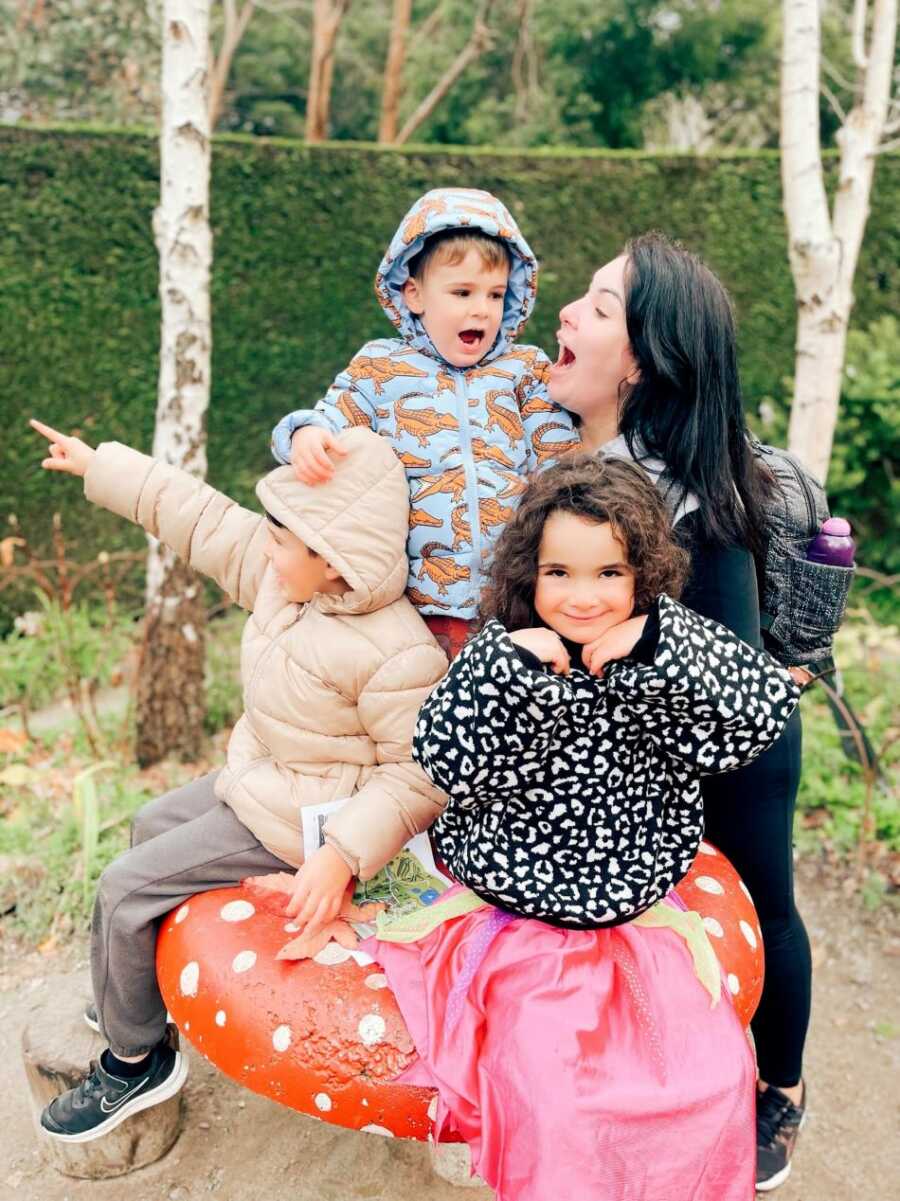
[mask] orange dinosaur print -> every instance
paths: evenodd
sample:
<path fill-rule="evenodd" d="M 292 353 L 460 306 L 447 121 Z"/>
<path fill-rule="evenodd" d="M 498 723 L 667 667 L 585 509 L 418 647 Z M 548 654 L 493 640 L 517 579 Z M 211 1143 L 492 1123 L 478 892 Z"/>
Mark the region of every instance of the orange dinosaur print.
<path fill-rule="evenodd" d="M 419 446 L 426 446 L 431 436 L 442 430 L 458 429 L 458 422 L 455 416 L 449 413 L 439 413 L 435 408 L 419 409 L 410 409 L 403 406 L 403 401 L 417 394 L 412 393 L 398 399 L 394 407 L 397 433 L 407 433 L 418 440 Z"/>
<path fill-rule="evenodd" d="M 489 444 L 484 439 L 472 438 L 471 445 L 473 456 L 478 461 L 490 460 L 511 469 L 515 466 L 514 462 L 507 457 L 500 448 Z"/>
<path fill-rule="evenodd" d="M 416 457 L 411 452 L 403 451 L 398 456 L 404 467 L 411 469 L 428 467 L 430 464 L 430 460 Z"/>
<path fill-rule="evenodd" d="M 500 370 L 492 364 L 470 369 L 466 374 L 468 379 L 493 378 L 504 379 L 511 381 L 515 380 L 515 374 Z"/>
<path fill-rule="evenodd" d="M 451 609 L 453 605 L 428 596 L 415 587 L 408 587 L 405 594 L 412 604 L 419 608 L 427 605 L 446 610 Z"/>
<path fill-rule="evenodd" d="M 451 526 L 454 533 L 453 550 L 456 551 L 463 545 L 470 545 L 472 537 L 471 534 L 471 525 L 465 516 L 465 510 L 461 507 L 457 507 L 453 509 L 451 520 Z"/>
<path fill-rule="evenodd" d="M 555 411 L 555 406 L 546 396 L 535 395 L 520 405 L 520 412 L 523 418 L 545 412 L 551 412 Z"/>
<path fill-rule="evenodd" d="M 479 522 L 482 533 L 487 535 L 492 528 L 505 525 L 513 515 L 513 508 L 500 505 L 496 498 L 486 498 L 479 501 Z"/>
<path fill-rule="evenodd" d="M 447 595 L 447 585 L 470 579 L 470 568 L 456 563 L 453 558 L 439 557 L 434 554 L 437 549 L 451 554 L 451 548 L 439 542 L 429 542 L 421 549 L 422 563 L 417 576 L 420 580 L 426 575 L 437 587 L 441 595 Z"/>
<path fill-rule="evenodd" d="M 507 360 L 512 359 L 524 362 L 530 370 L 534 370 L 534 365 L 539 352 L 535 347 L 513 347 L 496 360 L 497 365 Z"/>
<path fill-rule="evenodd" d="M 544 444 L 543 439 L 548 432 L 553 429 L 560 429 L 568 431 L 566 427 L 558 423 L 549 422 L 543 424 L 533 431 L 531 438 L 534 451 L 539 461 L 549 458 L 558 458 L 565 454 L 578 449 L 581 444 L 577 437 L 564 441 Z"/>
<path fill-rule="evenodd" d="M 514 498 L 522 494 L 525 490 L 527 486 L 526 480 L 520 476 L 498 469 L 497 474 L 503 477 L 507 482 L 506 487 L 496 495 L 496 499 L 501 500 Z"/>
<path fill-rule="evenodd" d="M 367 415 L 356 405 L 350 392 L 343 390 L 334 405 L 342 414 L 350 425 L 370 427 L 372 423 Z M 379 417 L 384 410 L 379 410 Z"/>
<path fill-rule="evenodd" d="M 417 493 L 415 499 L 419 501 L 429 496 L 445 492 L 451 494 L 454 503 L 459 503 L 466 488 L 465 469 L 461 466 L 438 475 L 427 487 Z"/>
<path fill-rule="evenodd" d="M 450 373 L 440 369 L 436 375 L 437 391 L 455 391 L 455 383 L 454 379 Z"/>
<path fill-rule="evenodd" d="M 510 410 L 499 403 L 499 398 L 505 396 L 511 398 L 515 404 L 516 398 L 515 393 L 507 390 L 493 390 L 487 392 L 485 397 L 488 416 L 486 428 L 489 432 L 496 424 L 507 438 L 516 441 L 523 435 L 522 421 L 517 408 Z"/>
<path fill-rule="evenodd" d="M 423 203 L 412 217 L 408 220 L 403 229 L 401 237 L 404 244 L 408 245 L 418 237 L 425 233 L 428 215 L 445 212 L 447 207 L 446 201 L 437 198 Z"/>
<path fill-rule="evenodd" d="M 376 357 L 357 355 L 348 366 L 347 373 L 353 381 L 368 379 L 373 381 L 376 394 L 381 394 L 386 383 L 397 377 L 405 377 L 424 378 L 428 376 L 428 371 L 414 367 L 410 364 L 397 362 L 393 356 Z"/>
<path fill-rule="evenodd" d="M 412 509 L 410 512 L 409 523 L 411 527 L 416 526 L 440 527 L 444 524 L 441 519 L 434 516 L 423 509 Z"/>

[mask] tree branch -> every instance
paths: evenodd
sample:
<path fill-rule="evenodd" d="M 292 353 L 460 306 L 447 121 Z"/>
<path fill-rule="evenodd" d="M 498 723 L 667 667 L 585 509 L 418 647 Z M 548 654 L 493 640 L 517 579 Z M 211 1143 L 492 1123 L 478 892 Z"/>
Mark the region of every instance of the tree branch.
<path fill-rule="evenodd" d="M 852 53 L 855 64 L 859 69 L 864 71 L 868 66 L 868 56 L 866 51 L 865 40 L 866 21 L 868 8 L 868 0 L 854 0 L 854 4 L 851 21 L 851 33 Z"/>
<path fill-rule="evenodd" d="M 224 100 L 224 95 L 234 55 L 245 33 L 254 12 L 255 0 L 246 0 L 243 9 L 237 12 L 234 0 L 224 0 L 225 25 L 222 43 L 217 57 L 212 57 L 208 103 L 210 131 L 214 130 L 221 116 Z"/>
<path fill-rule="evenodd" d="M 394 145 L 404 144 L 415 131 L 423 124 L 449 92 L 457 80 L 472 62 L 476 60 L 490 43 L 491 35 L 486 22 L 491 8 L 491 0 L 483 0 L 474 18 L 472 32 L 466 45 L 432 90 L 423 100 L 401 128 Z"/>
<path fill-rule="evenodd" d="M 824 81 L 820 81 L 820 89 L 822 94 L 842 125 L 846 122 L 846 113 L 836 96 Z"/>
<path fill-rule="evenodd" d="M 821 57 L 821 66 L 824 73 L 828 75 L 831 80 L 839 86 L 853 93 L 857 91 L 859 87 L 859 82 L 854 83 L 845 79 L 824 54 Z"/>

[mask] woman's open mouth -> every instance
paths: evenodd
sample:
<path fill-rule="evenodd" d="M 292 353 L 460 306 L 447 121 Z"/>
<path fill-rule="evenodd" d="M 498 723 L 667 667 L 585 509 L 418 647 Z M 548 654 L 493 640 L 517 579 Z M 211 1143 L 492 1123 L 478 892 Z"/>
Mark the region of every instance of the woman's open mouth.
<path fill-rule="evenodd" d="M 475 348 L 480 346 L 484 336 L 484 331 L 477 329 L 467 329 L 460 332 L 458 336 L 465 345 L 470 348 Z"/>
<path fill-rule="evenodd" d="M 570 367 L 576 362 L 576 357 L 570 349 L 560 343 L 559 356 L 554 366 L 558 369 L 565 369 Z"/>

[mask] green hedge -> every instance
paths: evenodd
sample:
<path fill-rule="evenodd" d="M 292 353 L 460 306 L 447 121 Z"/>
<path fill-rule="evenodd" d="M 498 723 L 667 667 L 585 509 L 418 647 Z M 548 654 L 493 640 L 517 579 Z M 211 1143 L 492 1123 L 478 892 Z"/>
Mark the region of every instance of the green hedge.
<path fill-rule="evenodd" d="M 372 293 L 372 279 L 383 249 L 409 203 L 429 187 L 460 182 L 494 191 L 510 206 L 543 264 L 538 306 L 527 337 L 551 349 L 559 306 L 583 289 L 593 268 L 617 253 L 627 236 L 660 226 L 703 254 L 730 287 L 739 312 L 744 380 L 750 405 L 765 395 L 779 395 L 792 368 L 794 301 L 786 254 L 777 156 L 766 152 L 712 158 L 607 152 L 522 152 L 416 149 L 392 150 L 354 144 L 318 145 L 223 136 L 215 140 L 212 203 L 215 237 L 213 390 L 209 419 L 210 479 L 248 501 L 254 478 L 269 466 L 268 433 L 287 409 L 312 403 L 363 340 L 389 329 Z M 118 438 L 147 449 L 152 435 L 158 351 L 157 260 L 150 219 L 158 194 L 157 143 L 146 133 L 67 128 L 42 130 L 0 127 L 0 321 L 4 346 L 0 360 L 0 518 L 14 510 L 32 541 L 45 544 L 53 508 L 63 508 L 65 525 L 84 553 L 141 542 L 137 534 L 77 501 L 78 483 L 40 473 L 38 440 L 23 425 L 31 413 L 95 440 Z M 857 278 L 854 325 L 863 326 L 895 305 L 900 291 L 900 156 L 879 160 L 871 212 Z"/>

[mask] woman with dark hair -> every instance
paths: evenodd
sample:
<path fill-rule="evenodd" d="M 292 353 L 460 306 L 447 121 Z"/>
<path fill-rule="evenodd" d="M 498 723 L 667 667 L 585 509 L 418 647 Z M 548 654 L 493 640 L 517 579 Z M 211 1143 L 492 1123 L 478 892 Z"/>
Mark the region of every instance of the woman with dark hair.
<path fill-rule="evenodd" d="M 722 283 L 695 255 L 653 232 L 631 241 L 621 255 L 596 271 L 585 294 L 561 310 L 560 354 L 550 374 L 550 397 L 577 417 L 584 449 L 628 457 L 639 463 L 660 487 L 681 542 L 691 554 L 692 571 L 682 600 L 694 610 L 723 624 L 752 645 L 761 646 L 755 555 L 763 549 L 765 522 L 762 506 L 771 482 L 752 454 L 742 405 L 732 308 Z M 810 1010 L 811 964 L 808 937 L 794 902 L 792 855 L 793 814 L 801 763 L 801 725 L 798 711 L 777 743 L 747 768 L 703 781 L 706 835 L 731 859 L 752 894 L 760 918 L 766 957 L 765 989 L 753 1025 L 759 1072 L 757 1103 L 757 1190 L 768 1191 L 786 1180 L 805 1109 L 802 1057 Z"/>

